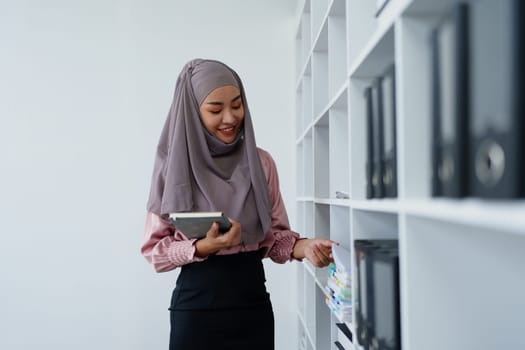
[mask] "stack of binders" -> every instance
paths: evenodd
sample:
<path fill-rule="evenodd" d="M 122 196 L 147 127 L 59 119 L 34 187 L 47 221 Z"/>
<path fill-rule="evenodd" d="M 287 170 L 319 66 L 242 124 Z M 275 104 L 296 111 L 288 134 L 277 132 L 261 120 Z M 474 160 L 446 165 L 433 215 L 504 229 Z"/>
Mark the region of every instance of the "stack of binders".
<path fill-rule="evenodd" d="M 391 65 L 382 75 L 374 80 L 371 86 L 365 89 L 364 98 L 365 96 L 367 139 L 367 153 L 366 176 L 367 180 L 366 197 L 371 198 L 397 197 L 397 168 L 396 145 L 395 79 L 395 66 Z"/>
<path fill-rule="evenodd" d="M 480 0 L 469 3 L 459 3 L 449 10 L 432 32 L 430 42 L 432 54 L 432 114 L 433 118 L 432 177 L 432 196 L 454 197 L 513 198 L 525 197 L 525 128 L 523 103 L 525 92 L 522 86 L 524 71 L 519 66 L 524 57 L 524 13 L 525 5 L 522 0 Z"/>
<path fill-rule="evenodd" d="M 399 261 L 397 240 L 354 240 L 356 267 L 356 299 L 355 303 L 356 317 L 356 333 L 358 342 L 364 350 L 401 350 L 400 309 L 399 272 Z"/>
<path fill-rule="evenodd" d="M 352 318 L 352 304 L 351 281 L 351 263 L 350 252 L 339 246 L 334 245 L 332 251 L 334 262 L 330 264 L 328 269 L 329 275 L 326 287 L 326 303 L 330 309 L 337 317 L 342 322 L 351 322 Z"/>

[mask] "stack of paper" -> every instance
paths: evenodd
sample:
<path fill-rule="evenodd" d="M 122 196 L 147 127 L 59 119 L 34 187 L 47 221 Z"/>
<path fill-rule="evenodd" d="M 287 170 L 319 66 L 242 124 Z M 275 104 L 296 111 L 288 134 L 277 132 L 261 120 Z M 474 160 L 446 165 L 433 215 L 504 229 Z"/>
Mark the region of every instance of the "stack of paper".
<path fill-rule="evenodd" d="M 333 244 L 332 251 L 334 262 L 329 265 L 328 270 L 329 275 L 326 287 L 326 303 L 333 313 L 343 322 L 351 322 L 352 308 L 351 277 L 351 263 L 350 252 L 339 246 Z"/>

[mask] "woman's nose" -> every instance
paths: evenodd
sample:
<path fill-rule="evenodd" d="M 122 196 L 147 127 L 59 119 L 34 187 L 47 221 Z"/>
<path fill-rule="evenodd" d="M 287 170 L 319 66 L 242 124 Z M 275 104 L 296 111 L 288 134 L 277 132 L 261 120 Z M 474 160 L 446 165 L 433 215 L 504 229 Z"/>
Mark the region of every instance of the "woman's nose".
<path fill-rule="evenodd" d="M 223 120 L 221 120 L 225 123 L 230 123 L 234 121 L 235 119 L 234 115 L 233 110 L 228 108 L 228 109 L 225 110 L 223 116 Z"/>

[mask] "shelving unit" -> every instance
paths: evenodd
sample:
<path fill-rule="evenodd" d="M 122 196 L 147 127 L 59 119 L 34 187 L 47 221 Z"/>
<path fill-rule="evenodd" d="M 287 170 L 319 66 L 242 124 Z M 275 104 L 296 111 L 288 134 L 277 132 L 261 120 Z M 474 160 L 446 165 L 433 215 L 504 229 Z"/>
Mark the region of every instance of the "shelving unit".
<path fill-rule="evenodd" d="M 329 238 L 338 242 L 353 255 L 353 242 L 357 239 L 395 239 L 399 240 L 402 350 L 475 349 L 525 348 L 525 339 L 521 335 L 525 330 L 525 201 L 489 201 L 473 198 L 457 200 L 431 198 L 431 103 L 429 34 L 436 22 L 457 0 L 390 0 L 376 17 L 376 2 L 367 0 L 299 0 L 296 33 L 296 107 L 297 221 L 295 227 L 303 236 Z M 398 198 L 366 200 L 366 130 L 364 89 L 395 62 Z M 338 332 L 335 324 L 341 321 L 331 313 L 324 300 L 327 272 L 306 262 L 297 266 L 298 298 L 299 350 L 334 350 Z M 349 199 L 336 198 L 336 191 L 349 194 Z M 362 350 L 354 337 L 353 350 Z M 354 323 L 347 323 L 351 331 L 355 333 Z"/>

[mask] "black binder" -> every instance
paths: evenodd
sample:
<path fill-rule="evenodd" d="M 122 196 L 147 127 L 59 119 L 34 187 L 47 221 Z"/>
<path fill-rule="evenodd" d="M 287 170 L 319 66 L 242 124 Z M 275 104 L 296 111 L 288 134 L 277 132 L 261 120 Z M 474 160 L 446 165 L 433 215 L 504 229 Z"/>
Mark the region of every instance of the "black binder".
<path fill-rule="evenodd" d="M 374 80 L 371 91 L 372 99 L 372 123 L 373 145 L 373 159 L 372 176 L 373 198 L 383 198 L 385 194 L 384 192 L 383 177 L 383 126 L 382 105 L 383 101 L 381 85 L 381 78 L 379 77 Z"/>
<path fill-rule="evenodd" d="M 373 131 L 372 120 L 373 116 L 372 99 L 372 91 L 371 87 L 367 87 L 364 92 L 365 103 L 366 133 L 366 153 L 367 157 L 366 162 L 366 198 L 368 199 L 373 198 L 373 187 L 372 183 L 373 167 Z"/>
<path fill-rule="evenodd" d="M 372 283 L 373 284 L 372 303 L 372 328 L 370 332 L 370 344 L 372 349 L 383 350 L 401 350 L 400 306 L 399 271 L 399 260 L 397 244 L 390 246 L 384 246 L 370 251 Z"/>
<path fill-rule="evenodd" d="M 432 108 L 433 128 L 432 157 L 432 196 L 463 197 L 467 194 L 467 150 L 468 100 L 468 10 L 467 4 L 458 4 L 443 18 L 432 32 L 431 37 L 432 63 Z"/>
<path fill-rule="evenodd" d="M 471 96 L 471 118 L 469 130 L 470 154 L 469 195 L 488 198 L 504 198 L 523 197 L 525 193 L 525 161 L 524 94 L 524 79 L 523 66 L 524 58 L 524 7 L 523 0 L 479 0 L 471 5 L 471 65 Z"/>
<path fill-rule="evenodd" d="M 383 121 L 383 152 L 382 156 L 383 162 L 383 172 L 382 179 L 384 187 L 384 191 L 385 197 L 397 197 L 397 168 L 396 125 L 395 82 L 395 66 L 391 65 L 385 72 L 381 80 L 381 87 L 382 105 L 381 105 Z"/>
<path fill-rule="evenodd" d="M 357 340 L 364 350 L 373 349 L 373 339 L 375 332 L 375 316 L 376 312 L 374 303 L 375 291 L 373 269 L 373 258 L 375 250 L 382 251 L 388 250 L 397 252 L 397 240 L 391 240 L 386 239 L 382 240 L 354 240 L 356 275 L 357 281 L 356 285 L 355 308 L 356 319 L 355 320 Z M 393 279 L 398 282 L 398 276 Z M 392 327 L 398 327 L 397 324 Z"/>
<path fill-rule="evenodd" d="M 354 243 L 355 252 L 356 270 L 357 284 L 355 302 L 355 308 L 356 318 L 355 322 L 356 326 L 356 334 L 358 343 L 362 346 L 364 350 L 368 350 L 369 346 L 369 333 L 371 328 L 369 316 L 368 316 L 367 312 L 369 308 L 368 303 L 371 298 L 372 281 L 368 272 L 370 269 L 370 261 L 366 258 L 368 252 L 372 245 L 371 241 L 361 240 L 356 240 Z"/>

